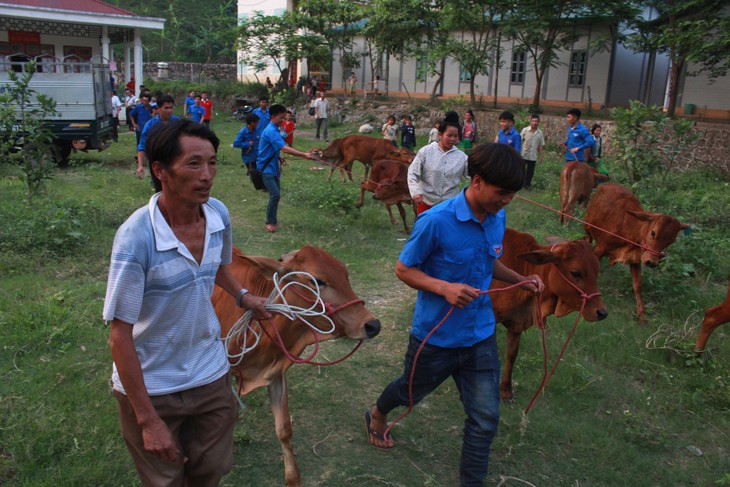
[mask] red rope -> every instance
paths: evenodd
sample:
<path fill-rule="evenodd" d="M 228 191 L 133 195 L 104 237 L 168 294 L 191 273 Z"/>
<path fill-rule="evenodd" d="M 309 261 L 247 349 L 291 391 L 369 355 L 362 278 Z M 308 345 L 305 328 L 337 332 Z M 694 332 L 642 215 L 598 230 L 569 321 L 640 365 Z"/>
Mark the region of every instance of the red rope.
<path fill-rule="evenodd" d="M 444 317 L 434 327 L 425 337 L 414 356 L 412 368 L 409 377 L 408 391 L 409 399 L 409 405 L 408 409 L 389 425 L 383 434 L 385 438 L 392 428 L 403 419 L 410 414 L 414 406 L 413 399 L 413 393 L 412 389 L 415 372 L 418 359 L 423 348 L 427 342 L 440 326 L 446 321 L 456 307 L 452 306 L 451 307 Z M 498 288 L 486 290 L 486 291 L 480 289 L 479 294 L 488 294 L 494 292 L 499 292 L 509 290 L 519 286 L 526 281 L 522 281 L 503 288 Z M 539 302 L 536 303 L 539 309 Z"/>
<path fill-rule="evenodd" d="M 662 257 L 666 255 L 664 252 L 658 252 L 646 246 L 647 245 L 635 242 L 622 236 L 590 223 L 586 222 L 586 221 L 543 204 L 516 194 L 515 197 L 540 207 L 572 219 L 617 238 L 640 248 L 645 251 L 657 256 Z"/>

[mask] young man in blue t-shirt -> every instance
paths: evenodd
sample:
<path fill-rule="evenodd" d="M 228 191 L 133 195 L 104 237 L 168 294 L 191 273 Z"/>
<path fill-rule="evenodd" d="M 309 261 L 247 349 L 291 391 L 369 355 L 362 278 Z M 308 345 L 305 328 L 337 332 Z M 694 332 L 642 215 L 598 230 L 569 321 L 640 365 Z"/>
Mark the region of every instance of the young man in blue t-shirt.
<path fill-rule="evenodd" d="M 384 435 L 387 425 L 387 416 L 395 407 L 409 405 L 409 382 L 415 354 L 425 338 L 454 307 L 448 319 L 430 336 L 419 357 L 412 382 L 413 404 L 417 403 L 449 377 L 454 378 L 466 415 L 460 472 L 461 486 L 481 486 L 487 472 L 489 450 L 499 422 L 499 362 L 495 334 L 496 321 L 489 296 L 479 292 L 489 289 L 492 277 L 510 283 L 521 283 L 522 288 L 535 294 L 545 287 L 538 275 L 523 276 L 499 263 L 506 224 L 504 209 L 524 183 L 524 163 L 519 153 L 503 144 L 487 144 L 476 147 L 468 157 L 468 173 L 471 178 L 471 184 L 457 196 L 438 205 L 420 215 L 396 265 L 396 276 L 418 292 L 403 375 L 391 382 L 382 393 L 373 408 L 366 411 L 365 419 L 369 442 L 380 448 L 393 448 L 393 437 Z"/>
<path fill-rule="evenodd" d="M 511 146 L 513 148 L 519 153 L 521 153 L 521 144 L 522 140 L 520 134 L 514 129 L 514 114 L 508 111 L 500 113 L 499 119 L 500 127 L 501 129 L 495 139 L 495 142 Z"/>
<path fill-rule="evenodd" d="M 241 149 L 241 155 L 242 161 L 246 167 L 248 176 L 250 169 L 250 165 L 256 161 L 258 153 L 258 145 L 259 139 L 256 135 L 259 118 L 254 113 L 249 113 L 245 118 L 246 125 L 238 133 L 233 143 L 233 147 Z"/>
<path fill-rule="evenodd" d="M 262 177 L 266 190 L 269 194 L 269 200 L 266 211 L 266 230 L 271 233 L 276 232 L 278 223 L 277 215 L 280 196 L 280 178 L 279 155 L 281 151 L 294 156 L 303 157 L 310 160 L 314 157 L 311 152 L 302 152 L 286 145 L 281 133 L 280 128 L 284 122 L 287 110 L 283 105 L 277 104 L 269 109 L 270 121 L 262 133 L 259 142 L 259 148 L 256 162 L 258 171 L 262 173 Z M 259 127 L 264 122 L 260 121 Z"/>
<path fill-rule="evenodd" d="M 565 162 L 578 161 L 585 162 L 585 149 L 593 146 L 595 141 L 587 127 L 580 122 L 581 112 L 578 108 L 573 108 L 566 113 L 566 117 L 569 124 L 567 131 L 566 139 L 562 144 L 566 149 L 565 158 Z"/>

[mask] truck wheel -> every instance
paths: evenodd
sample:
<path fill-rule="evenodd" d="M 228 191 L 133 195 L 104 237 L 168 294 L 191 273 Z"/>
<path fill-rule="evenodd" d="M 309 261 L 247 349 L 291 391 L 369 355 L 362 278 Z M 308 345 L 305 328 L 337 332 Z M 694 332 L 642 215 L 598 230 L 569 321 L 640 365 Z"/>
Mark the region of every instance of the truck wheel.
<path fill-rule="evenodd" d="M 72 149 L 71 141 L 57 141 L 59 142 L 54 142 L 51 149 L 54 162 L 60 167 L 64 168 L 68 167 L 69 159 L 70 154 Z"/>

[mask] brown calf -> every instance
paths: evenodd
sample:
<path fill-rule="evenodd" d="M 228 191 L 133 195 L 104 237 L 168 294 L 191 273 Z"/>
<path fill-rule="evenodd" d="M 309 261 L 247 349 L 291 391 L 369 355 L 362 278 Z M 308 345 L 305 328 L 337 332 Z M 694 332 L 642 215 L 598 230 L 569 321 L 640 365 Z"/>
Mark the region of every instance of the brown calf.
<path fill-rule="evenodd" d="M 391 142 L 384 139 L 360 135 L 352 135 L 333 141 L 326 149 L 314 151 L 316 156 L 330 165 L 329 181 L 335 169 L 339 168 L 343 182 L 346 182 L 345 171 L 351 181 L 353 180 L 351 171 L 353 162 L 357 160 L 363 163 L 365 167 L 365 179 L 367 179 L 370 168 L 374 161 L 380 159 L 395 159 L 410 164 L 416 154 L 407 149 L 394 147 Z"/>
<path fill-rule="evenodd" d="M 538 296 L 544 327 L 547 316 L 554 314 L 559 317 L 581 309 L 582 299 L 580 294 L 571 283 L 588 295 L 598 293 L 598 275 L 600 266 L 590 244 L 584 240 L 566 240 L 548 236 L 549 246 L 542 246 L 529 234 L 507 229 L 503 241 L 503 254 L 499 262 L 525 276 L 535 274 L 539 275 L 545 285 L 545 290 Z M 521 334 L 534 324 L 534 296 L 526 291 L 517 288 L 507 291 L 490 293 L 496 320 L 507 328 L 506 354 L 500 386 L 500 393 L 502 400 L 508 401 L 513 399 L 512 382 L 512 371 L 519 351 Z M 592 322 L 603 320 L 608 314 L 602 298 L 599 294 L 587 301 L 582 314 L 583 318 Z M 489 289 L 507 287 L 507 283 L 494 279 Z"/>
<path fill-rule="evenodd" d="M 619 263 L 628 264 L 631 270 L 634 292 L 637 305 L 637 313 L 640 323 L 646 324 L 645 309 L 642 296 L 641 263 L 649 267 L 656 267 L 664 256 L 664 250 L 675 241 L 679 232 L 690 227 L 667 215 L 644 211 L 639 201 L 628 188 L 614 183 L 605 183 L 599 187 L 590 201 L 584 221 L 624 238 L 623 239 L 588 225 L 584 226 L 588 239 L 595 242 L 595 253 L 598 259 L 608 255 L 610 266 Z"/>
<path fill-rule="evenodd" d="M 728 284 L 728 291 L 724 301 L 720 305 L 709 308 L 705 310 L 704 317 L 696 342 L 696 350 L 699 352 L 703 352 L 705 348 L 709 337 L 718 326 L 725 323 L 730 322 L 730 281 Z"/>
<path fill-rule="evenodd" d="M 587 206 L 592 190 L 596 187 L 599 181 L 606 181 L 609 179 L 607 175 L 600 174 L 586 163 L 573 161 L 565 164 L 561 173 L 560 186 L 561 213 L 560 218 L 561 225 L 567 223 L 568 219 L 567 215 L 572 215 L 577 203 L 581 203 L 585 209 Z"/>
<path fill-rule="evenodd" d="M 336 311 L 328 315 L 335 323 L 335 334 L 321 335 L 320 341 L 344 335 L 352 339 L 367 339 L 376 336 L 380 330 L 380 323 L 365 307 L 352 290 L 345 265 L 321 249 L 307 245 L 282 257 L 281 261 L 263 257 L 249 257 L 236 248 L 230 268 L 237 281 L 256 296 L 269 296 L 273 288 L 272 275 L 277 272 L 281 278 L 291 271 L 306 271 L 320 283 L 321 298 Z M 263 333 L 257 346 L 246 354 L 240 364 L 232 368 L 242 394 L 247 394 L 258 387 L 267 386 L 274 419 L 276 432 L 282 447 L 285 469 L 285 483 L 289 487 L 302 485 L 292 445 L 292 425 L 288 407 L 287 383 L 285 373 L 293 362 Z M 271 321 L 262 323 L 263 327 L 276 326 L 286 347 L 293 356 L 299 356 L 307 346 L 315 342 L 311 329 L 299 322 L 277 314 Z M 221 323 L 222 336 L 226 337 L 230 329 L 243 314 L 243 310 L 237 307 L 232 297 L 216 285 L 212 298 L 215 311 Z M 285 294 L 288 303 L 308 308 L 311 304 L 292 290 L 287 290 Z M 229 355 L 240 353 L 243 344 L 233 340 L 229 345 Z M 329 325 L 322 317 L 311 320 L 319 329 L 327 329 Z"/>
<path fill-rule="evenodd" d="M 410 233 L 406 220 L 406 213 L 402 205 L 404 202 L 414 207 L 414 219 L 416 214 L 416 208 L 412 201 L 407 182 L 408 165 L 397 160 L 381 159 L 374 162 L 370 178 L 362 181 L 361 186 L 360 196 L 355 206 L 359 208 L 364 204 L 364 195 L 367 190 L 374 193 L 374 199 L 381 201 L 385 205 L 391 220 L 391 225 L 396 223 L 390 206 L 396 205 L 402 219 L 405 233 Z"/>

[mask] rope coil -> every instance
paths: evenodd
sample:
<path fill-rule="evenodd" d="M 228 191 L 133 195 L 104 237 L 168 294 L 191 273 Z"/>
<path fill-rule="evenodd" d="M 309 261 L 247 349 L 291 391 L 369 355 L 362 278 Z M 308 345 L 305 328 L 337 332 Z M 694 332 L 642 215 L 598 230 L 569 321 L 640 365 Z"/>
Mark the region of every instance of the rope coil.
<path fill-rule="evenodd" d="M 327 314 L 326 304 L 321 297 L 320 287 L 316 280 L 311 274 L 301 271 L 293 271 L 280 278 L 277 272 L 273 275 L 274 288 L 269 296 L 265 306 L 270 312 L 282 315 L 293 321 L 298 320 L 307 325 L 313 333 L 330 334 L 335 331 L 335 323 Z M 260 323 L 253 319 L 253 310 L 247 310 L 236 322 L 223 339 L 227 355 L 232 366 L 237 366 L 242 362 L 245 355 L 258 346 L 263 330 Z M 301 288 L 312 295 L 311 305 L 305 308 L 288 303 L 284 294 L 291 287 L 294 292 Z M 329 323 L 329 327 L 323 330 L 314 325 L 310 320 L 317 317 L 321 317 Z M 298 276 L 303 276 L 313 283 L 313 288 L 303 282 L 292 279 Z M 231 353 L 231 344 L 241 344 L 241 350 L 236 353 Z M 253 336 L 253 343 L 248 346 L 249 336 Z"/>

